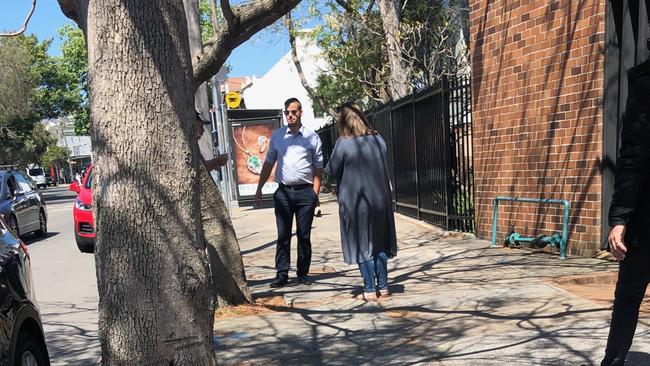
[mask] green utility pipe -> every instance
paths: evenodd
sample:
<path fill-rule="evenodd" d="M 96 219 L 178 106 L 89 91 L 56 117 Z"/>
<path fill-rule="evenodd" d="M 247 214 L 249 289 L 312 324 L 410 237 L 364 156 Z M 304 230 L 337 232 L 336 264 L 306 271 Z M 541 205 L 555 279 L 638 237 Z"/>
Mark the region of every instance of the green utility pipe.
<path fill-rule="evenodd" d="M 560 246 L 560 259 L 567 259 L 566 251 L 568 232 L 568 223 L 570 204 L 569 200 L 547 199 L 527 198 L 523 198 L 503 196 L 498 196 L 494 198 L 493 211 L 492 238 L 490 246 L 492 248 L 496 247 L 497 226 L 498 216 L 498 206 L 500 201 L 521 202 L 530 203 L 553 204 L 562 204 L 564 207 L 562 235 Z"/>

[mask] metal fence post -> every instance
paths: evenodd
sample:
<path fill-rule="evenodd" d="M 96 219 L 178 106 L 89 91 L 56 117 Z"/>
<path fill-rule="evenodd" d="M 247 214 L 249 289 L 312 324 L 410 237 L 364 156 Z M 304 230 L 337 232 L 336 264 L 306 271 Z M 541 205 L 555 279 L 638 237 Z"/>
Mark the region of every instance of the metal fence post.
<path fill-rule="evenodd" d="M 447 229 L 452 229 L 450 215 L 453 214 L 453 199 L 452 170 L 450 158 L 451 158 L 451 131 L 451 119 L 449 113 L 449 87 L 447 77 L 443 76 L 442 81 L 443 105 L 444 137 L 444 170 L 447 178 L 446 181 L 446 194 L 444 195 L 446 200 L 446 215 Z"/>

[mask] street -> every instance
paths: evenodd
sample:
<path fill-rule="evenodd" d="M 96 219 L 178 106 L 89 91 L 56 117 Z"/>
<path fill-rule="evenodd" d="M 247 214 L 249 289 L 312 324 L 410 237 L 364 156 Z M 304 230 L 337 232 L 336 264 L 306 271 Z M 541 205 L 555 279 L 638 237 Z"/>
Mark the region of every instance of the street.
<path fill-rule="evenodd" d="M 42 191 L 48 207 L 48 236 L 44 239 L 37 239 L 28 235 L 24 239 L 28 246 L 32 261 L 33 277 L 48 349 L 52 365 L 89 365 L 96 364 L 100 356 L 100 350 L 97 334 L 97 311 L 98 297 L 93 254 L 80 253 L 75 243 L 73 228 L 72 208 L 76 194 L 67 190 L 66 185 L 48 188 Z"/>

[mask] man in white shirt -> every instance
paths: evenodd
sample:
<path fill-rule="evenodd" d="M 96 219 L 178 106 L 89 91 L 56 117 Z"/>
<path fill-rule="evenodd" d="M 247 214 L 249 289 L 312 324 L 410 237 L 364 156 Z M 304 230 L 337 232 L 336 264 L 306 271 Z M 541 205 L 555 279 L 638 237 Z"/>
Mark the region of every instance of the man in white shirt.
<path fill-rule="evenodd" d="M 292 224 L 294 214 L 296 218 L 298 248 L 297 275 L 300 284 L 311 285 L 308 275 L 311 258 L 311 227 L 320 189 L 323 169 L 323 159 L 321 141 L 318 134 L 305 128 L 301 123 L 302 109 L 300 101 L 294 97 L 285 101 L 285 114 L 288 126 L 274 131 L 260 176 L 255 198 L 258 207 L 261 201 L 262 188 L 268 179 L 273 168 L 276 164 L 275 180 L 280 186 L 274 194 L 275 213 L 278 236 L 276 247 L 276 278 L 269 286 L 274 287 L 281 287 L 287 284 L 290 265 L 290 245 Z"/>

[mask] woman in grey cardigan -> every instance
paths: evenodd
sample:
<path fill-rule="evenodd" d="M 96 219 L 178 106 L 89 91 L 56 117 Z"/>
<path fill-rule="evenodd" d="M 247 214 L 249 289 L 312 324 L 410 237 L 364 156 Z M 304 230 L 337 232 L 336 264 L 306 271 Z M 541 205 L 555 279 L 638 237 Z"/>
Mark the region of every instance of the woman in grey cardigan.
<path fill-rule="evenodd" d="M 341 238 L 344 261 L 349 264 L 358 264 L 364 283 L 364 293 L 358 297 L 369 301 L 377 299 L 377 291 L 381 297 L 391 296 L 387 284 L 387 259 L 395 256 L 397 251 L 395 226 L 391 200 L 391 193 L 386 160 L 386 146 L 384 140 L 369 125 L 362 111 L 356 104 L 346 103 L 341 110 L 338 123 L 339 138 L 334 148 L 325 172 L 337 182 Z"/>

